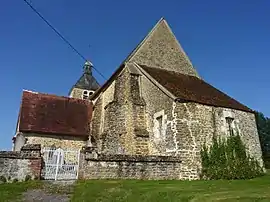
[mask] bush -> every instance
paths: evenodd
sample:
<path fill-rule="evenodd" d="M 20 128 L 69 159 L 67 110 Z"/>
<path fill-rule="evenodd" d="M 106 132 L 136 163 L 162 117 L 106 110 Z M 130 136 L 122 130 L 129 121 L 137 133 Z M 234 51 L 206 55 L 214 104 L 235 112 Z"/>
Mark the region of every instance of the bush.
<path fill-rule="evenodd" d="M 209 149 L 204 143 L 201 153 L 202 165 L 201 178 L 206 179 L 248 179 L 253 178 L 259 176 L 263 174 L 263 169 L 259 165 L 258 161 L 250 157 L 247 153 L 244 145 L 239 135 L 231 135 L 225 140 L 218 139 L 213 137 L 213 143 Z"/>
<path fill-rule="evenodd" d="M 266 170 L 267 169 L 270 169 L 270 154 L 265 154 L 263 157 L 265 165 Z"/>
<path fill-rule="evenodd" d="M 12 182 L 14 183 L 18 182 L 18 179 L 16 178 L 14 178 Z"/>
<path fill-rule="evenodd" d="M 2 183 L 6 183 L 7 181 L 8 180 L 4 177 L 6 176 L 0 176 L 0 182 Z"/>
<path fill-rule="evenodd" d="M 26 175 L 25 177 L 25 181 L 29 181 L 33 178 L 29 175 Z"/>

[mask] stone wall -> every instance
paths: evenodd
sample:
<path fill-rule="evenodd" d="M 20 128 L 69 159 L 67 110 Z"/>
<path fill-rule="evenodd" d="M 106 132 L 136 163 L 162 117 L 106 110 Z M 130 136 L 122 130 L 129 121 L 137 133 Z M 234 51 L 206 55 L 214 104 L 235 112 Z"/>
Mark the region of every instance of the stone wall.
<path fill-rule="evenodd" d="M 140 79 L 140 75 L 133 73 L 129 71 L 129 64 L 128 64 L 109 87 L 103 92 L 95 102 L 94 113 L 92 127 L 92 136 L 96 138 L 98 150 L 102 153 L 113 154 L 148 154 L 148 146 L 149 138 L 148 131 L 146 130 L 145 107 L 145 103 L 141 96 L 139 85 Z"/>
<path fill-rule="evenodd" d="M 59 147 L 63 149 L 80 149 L 84 146 L 86 145 L 86 140 L 87 142 L 88 137 L 78 137 L 74 136 L 54 135 L 44 134 L 28 133 L 24 133 L 24 134 L 27 139 L 27 144 L 40 144 L 41 146 L 41 148 L 54 146 L 57 148 Z"/>
<path fill-rule="evenodd" d="M 232 123 L 233 130 L 235 134 L 239 133 L 243 142 L 246 146 L 246 148 L 250 155 L 255 158 L 259 161 L 261 165 L 263 165 L 262 154 L 262 152 L 258 134 L 255 116 L 255 114 L 247 112 L 245 112 L 237 110 L 221 108 L 215 108 L 215 114 L 216 122 L 215 120 L 217 134 L 219 134 L 227 136 L 228 134 L 228 127 L 226 127 L 226 121 L 225 117 L 230 117 L 234 119 Z"/>
<path fill-rule="evenodd" d="M 188 179 L 199 178 L 199 175 L 201 167 L 201 163 L 200 152 L 203 144 L 211 145 L 213 136 L 226 138 L 229 135 L 225 117 L 232 116 L 234 119 L 234 125 L 235 135 L 238 131 L 242 140 L 246 146 L 248 152 L 262 164 L 262 159 L 261 150 L 254 114 L 246 112 L 224 108 L 208 106 L 194 103 L 176 102 L 173 110 L 175 127 L 175 132 L 173 136 L 174 144 L 174 153 L 181 158 L 183 175 Z"/>
<path fill-rule="evenodd" d="M 131 155 L 116 155 L 102 154 L 98 155 L 92 150 L 87 149 L 82 152 L 81 156 L 81 160 L 79 178 L 82 179 L 149 179 L 158 180 L 181 179 L 180 175 L 181 169 L 181 161 L 178 157 L 162 156 L 153 156 Z"/>
<path fill-rule="evenodd" d="M 15 181 L 23 181 L 31 179 L 40 179 L 41 173 L 42 164 L 42 160 L 40 151 L 41 149 L 40 145 L 26 145 L 24 146 L 23 146 L 20 152 L 16 151 L 1 151 L 0 154 L 0 183 L 4 181 L 10 182 Z"/>
<path fill-rule="evenodd" d="M 91 136 L 94 138 L 91 140 L 95 141 L 91 143 L 94 143 L 97 147 L 98 145 L 98 150 L 101 151 L 102 150 L 101 145 L 100 139 L 102 138 L 102 134 L 104 133 L 104 123 L 105 115 L 104 115 L 107 108 L 110 103 L 113 102 L 114 98 L 115 86 L 115 81 L 113 81 L 111 85 L 103 92 L 101 94 L 97 99 L 94 104 L 93 119 L 92 117 L 91 128 Z"/>
<path fill-rule="evenodd" d="M 167 151 L 172 143 L 173 132 L 172 123 L 172 119 L 173 119 L 172 115 L 173 99 L 168 96 L 164 93 L 148 79 L 143 76 L 141 78 L 141 86 L 142 96 L 146 103 L 146 119 L 147 131 L 149 131 L 149 154 L 154 155 L 170 155 L 170 152 Z M 162 129 L 163 133 L 161 134 L 157 131 L 156 131 L 158 127 L 155 123 L 155 119 L 160 116 L 162 116 Z"/>
<path fill-rule="evenodd" d="M 134 145 L 136 144 L 130 144 L 131 146 L 125 143 L 128 139 L 130 143 L 135 142 L 129 130 L 130 122 L 127 116 L 129 111 L 130 106 L 130 102 L 124 102 L 128 99 L 129 93 L 129 74 L 126 67 L 115 80 L 113 95 L 113 101 L 104 103 L 104 107 L 103 126 L 101 139 L 102 143 L 102 152 L 108 154 L 131 153 L 135 150 Z M 107 91 L 111 92 L 109 87 L 104 94 L 108 94 Z M 103 96 L 103 100 L 107 101 L 106 100 Z"/>
<path fill-rule="evenodd" d="M 174 146 L 172 150 L 174 150 L 175 155 L 179 156 L 183 161 L 183 174 L 185 179 L 199 178 L 199 175 L 201 167 L 201 159 L 200 155 L 201 147 L 204 142 L 211 144 L 212 137 L 214 133 L 214 128 L 215 128 L 213 116 L 213 112 L 214 108 L 207 106 L 194 103 L 189 103 L 175 102 L 173 110 L 174 118 L 175 132 L 173 135 Z"/>
<path fill-rule="evenodd" d="M 73 88 L 70 94 L 70 98 L 71 97 L 79 99 L 82 99 L 82 95 L 84 90 L 79 88 Z"/>
<path fill-rule="evenodd" d="M 174 101 L 163 93 L 147 79 L 142 78 L 142 95 L 146 103 L 147 124 L 150 137 L 149 148 L 149 154 L 153 155 L 172 156 L 178 156 L 182 159 L 181 174 L 181 179 L 198 179 L 201 168 L 201 159 L 200 155 L 201 147 L 205 143 L 209 146 L 212 142 L 213 135 L 226 138 L 229 135 L 225 117 L 232 116 L 234 119 L 233 123 L 234 133 L 240 132 L 239 133 L 249 153 L 254 157 L 263 165 L 261 149 L 254 114 L 237 110 L 210 106 L 189 102 Z M 162 125 L 162 130 L 160 134 L 156 130 L 155 117 L 163 116 L 161 123 Z"/>

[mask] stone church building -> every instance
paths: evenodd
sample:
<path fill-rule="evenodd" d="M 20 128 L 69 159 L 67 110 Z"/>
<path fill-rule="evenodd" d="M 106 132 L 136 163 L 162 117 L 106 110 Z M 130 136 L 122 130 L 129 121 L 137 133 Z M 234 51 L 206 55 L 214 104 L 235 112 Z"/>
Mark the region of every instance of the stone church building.
<path fill-rule="evenodd" d="M 95 148 L 98 154 L 111 155 L 176 156 L 181 159 L 180 179 L 197 179 L 200 168 L 200 151 L 203 143 L 210 144 L 213 136 L 225 137 L 230 134 L 239 133 L 250 154 L 262 163 L 261 150 L 255 119 L 254 111 L 212 86 L 201 78 L 174 35 L 166 21 L 162 18 L 122 63 L 109 79 L 101 87 L 92 75 L 92 63 L 85 62 L 83 75 L 71 89 L 68 97 L 63 97 L 28 91 L 23 91 L 22 100 L 18 117 L 16 134 L 13 139 L 13 150 L 19 150 L 25 144 L 40 144 L 44 147 L 69 148 L 80 149 L 84 146 L 91 146 Z"/>

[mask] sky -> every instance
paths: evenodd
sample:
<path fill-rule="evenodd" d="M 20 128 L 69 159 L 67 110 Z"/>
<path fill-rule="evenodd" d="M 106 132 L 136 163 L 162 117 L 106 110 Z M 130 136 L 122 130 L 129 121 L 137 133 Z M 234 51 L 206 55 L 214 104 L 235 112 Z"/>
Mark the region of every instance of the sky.
<path fill-rule="evenodd" d="M 211 0 L 199 1 L 192 0 L 188 1 L 176 0 L 165 1 L 157 0 L 120 0 L 116 1 L 106 0 L 29 0 L 36 9 L 55 27 L 86 57 L 91 60 L 95 67 L 108 79 L 130 52 L 151 29 L 161 17 L 165 17 L 186 53 L 187 53 L 196 69 L 204 80 L 251 108 L 263 112 L 266 116 L 270 116 L 270 95 L 269 91 L 270 81 L 270 0 L 264 0 L 256 1 L 252 0 L 222 1 Z M 21 99 L 23 89 L 66 96 L 72 86 L 82 74 L 84 61 L 45 24 L 27 5 L 23 0 L 15 1 L 1 1 L 0 12 L 0 88 L 1 92 L 0 107 L 0 149 L 11 149 L 12 143 L 11 138 L 14 136 Z M 94 71 L 94 75 L 101 85 L 106 80 Z"/>

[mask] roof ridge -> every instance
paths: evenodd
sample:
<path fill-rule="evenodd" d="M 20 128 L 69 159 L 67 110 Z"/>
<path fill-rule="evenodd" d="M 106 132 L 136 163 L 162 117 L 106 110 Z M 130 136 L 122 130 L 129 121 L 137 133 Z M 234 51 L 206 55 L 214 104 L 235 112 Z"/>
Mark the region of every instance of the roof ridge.
<path fill-rule="evenodd" d="M 29 93 L 37 95 L 46 96 L 51 97 L 64 99 L 75 100 L 84 102 L 87 101 L 91 101 L 89 100 L 85 100 L 77 98 L 65 96 L 53 94 L 40 92 L 36 92 L 28 90 L 23 90 L 23 95 L 24 97 L 24 93 Z"/>
<path fill-rule="evenodd" d="M 171 72 L 169 73 L 184 75 L 184 76 L 193 77 L 199 80 L 203 80 L 205 82 L 202 78 L 195 76 L 186 74 L 172 70 L 164 69 L 157 67 L 150 66 L 142 64 L 136 64 L 139 65 L 141 67 L 151 68 L 152 69 L 156 69 L 160 71 Z"/>
<path fill-rule="evenodd" d="M 27 89 L 23 89 L 23 92 L 27 92 L 34 93 L 38 94 L 40 92 L 28 90 Z"/>

